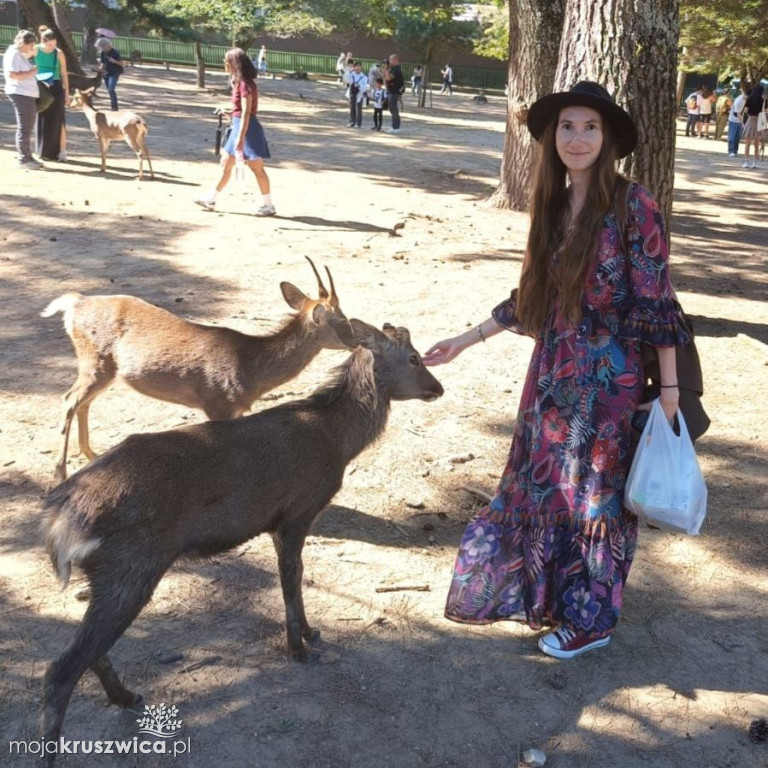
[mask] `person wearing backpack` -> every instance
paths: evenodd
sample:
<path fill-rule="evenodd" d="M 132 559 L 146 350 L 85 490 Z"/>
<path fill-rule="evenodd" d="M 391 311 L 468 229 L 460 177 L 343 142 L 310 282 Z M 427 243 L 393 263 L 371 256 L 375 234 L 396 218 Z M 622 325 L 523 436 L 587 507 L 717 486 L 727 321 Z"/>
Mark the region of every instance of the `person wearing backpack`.
<path fill-rule="evenodd" d="M 728 123 L 728 119 L 731 107 L 733 102 L 727 88 L 717 92 L 717 99 L 715 105 L 716 117 L 715 136 L 715 140 L 719 140 L 725 131 Z"/>
<path fill-rule="evenodd" d="M 368 79 L 361 69 L 361 62 L 357 61 L 352 61 L 352 68 L 345 73 L 345 77 L 348 87 L 346 94 L 349 102 L 350 110 L 350 121 L 347 127 L 354 128 L 360 128 L 362 124 L 363 106 L 363 102 L 368 89 Z"/>

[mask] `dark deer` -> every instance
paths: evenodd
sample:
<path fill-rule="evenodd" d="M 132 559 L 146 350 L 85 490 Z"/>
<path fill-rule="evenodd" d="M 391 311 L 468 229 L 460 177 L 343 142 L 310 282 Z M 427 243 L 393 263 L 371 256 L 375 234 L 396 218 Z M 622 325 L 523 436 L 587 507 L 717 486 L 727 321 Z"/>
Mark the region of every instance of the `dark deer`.
<path fill-rule="evenodd" d="M 252 403 L 274 388 L 297 376 L 323 349 L 344 349 L 354 345 L 351 329 L 341 309 L 331 275 L 327 270 L 331 289 L 329 294 L 312 261 L 308 259 L 318 281 L 319 299 L 311 299 L 291 283 L 280 283 L 284 299 L 297 313 L 271 335 L 252 336 L 224 327 L 208 326 L 188 321 L 132 296 L 85 296 L 72 292 L 55 299 L 42 313 L 43 318 L 64 312 L 64 326 L 73 343 L 78 361 L 77 381 L 64 396 L 61 449 L 56 461 L 55 478 L 65 480 L 69 434 L 73 418 L 77 416 L 80 451 L 90 460 L 96 457 L 89 444 L 88 413 L 92 401 L 118 377 L 137 391 L 154 398 L 203 410 L 210 420 L 237 418 L 250 410 Z"/>
<path fill-rule="evenodd" d="M 241 419 L 206 423 L 160 433 L 131 436 L 53 490 L 46 499 L 48 553 L 62 585 L 66 587 L 73 564 L 82 568 L 90 584 L 90 603 L 72 644 L 47 670 L 39 725 L 44 739 L 58 740 L 67 705 L 76 683 L 88 667 L 97 674 L 111 703 L 132 707 L 141 698 L 123 687 L 106 654 L 146 604 L 164 573 L 179 558 L 202 558 L 226 551 L 264 532 L 271 533 L 277 554 L 286 614 L 287 643 L 294 660 L 307 660 L 305 641 L 312 642 L 320 635 L 307 623 L 302 596 L 302 548 L 312 522 L 340 489 L 347 464 L 384 431 L 392 400 L 419 399 L 432 402 L 443 394 L 443 387 L 424 366 L 405 329 L 385 326 L 383 333 L 357 320 L 350 320 L 359 347 L 338 370 L 333 381 L 303 400 L 293 401 Z"/>

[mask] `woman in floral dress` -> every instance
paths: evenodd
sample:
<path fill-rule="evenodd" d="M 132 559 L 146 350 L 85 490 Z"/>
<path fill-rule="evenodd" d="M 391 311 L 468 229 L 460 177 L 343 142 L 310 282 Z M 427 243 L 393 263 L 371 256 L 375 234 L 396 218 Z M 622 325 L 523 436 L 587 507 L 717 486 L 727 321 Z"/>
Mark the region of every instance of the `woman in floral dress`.
<path fill-rule="evenodd" d="M 535 341 L 508 461 L 495 497 L 468 525 L 461 542 L 446 606 L 447 618 L 476 625 L 506 619 L 526 622 L 532 629 L 554 628 L 539 639 L 539 649 L 551 656 L 565 659 L 608 644 L 619 617 L 623 590 L 635 551 L 638 519 L 623 506 L 623 492 L 633 453 L 632 419 L 641 402 L 644 382 L 640 343 L 656 346 L 661 372 L 661 405 L 670 420 L 677 410 L 678 396 L 674 346 L 690 341 L 681 323 L 669 280 L 667 244 L 662 215 L 649 191 L 616 175 L 616 160 L 634 150 L 638 136 L 631 117 L 596 83 L 581 82 L 571 90 L 542 98 L 528 110 L 528 128 L 541 145 L 531 209 L 531 227 L 519 286 L 485 321 L 466 333 L 437 343 L 424 355 L 427 366 L 447 363 L 468 347 L 506 329 L 532 336 Z M 617 222 L 617 194 L 626 194 L 626 221 Z"/>

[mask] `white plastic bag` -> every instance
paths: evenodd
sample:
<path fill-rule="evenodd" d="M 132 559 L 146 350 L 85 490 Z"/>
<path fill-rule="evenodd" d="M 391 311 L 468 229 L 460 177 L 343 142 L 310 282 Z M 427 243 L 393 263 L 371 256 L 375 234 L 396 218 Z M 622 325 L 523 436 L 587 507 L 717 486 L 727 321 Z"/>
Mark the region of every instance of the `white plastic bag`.
<path fill-rule="evenodd" d="M 649 417 L 640 439 L 631 467 L 624 494 L 625 505 L 648 522 L 658 527 L 694 535 L 698 534 L 706 514 L 707 490 L 682 413 L 678 409 L 677 416 L 680 433 L 678 437 L 665 416 L 659 398 L 653 401 Z"/>

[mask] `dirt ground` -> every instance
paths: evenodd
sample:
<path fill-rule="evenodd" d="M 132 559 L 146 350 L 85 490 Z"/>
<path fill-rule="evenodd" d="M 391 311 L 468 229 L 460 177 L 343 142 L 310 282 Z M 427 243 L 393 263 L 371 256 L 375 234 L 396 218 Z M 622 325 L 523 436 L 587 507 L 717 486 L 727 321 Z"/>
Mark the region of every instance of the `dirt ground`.
<path fill-rule="evenodd" d="M 542 656 L 536 647 L 537 634 L 517 624 L 475 628 L 449 623 L 441 614 L 462 526 L 494 489 L 505 460 L 532 342 L 509 333 L 473 348 L 449 366 L 435 369 L 447 392 L 437 403 L 395 402 L 386 434 L 349 467 L 344 487 L 317 523 L 304 551 L 306 613 L 322 633 L 319 663 L 300 666 L 287 659 L 282 603 L 271 542 L 265 536 L 213 561 L 174 567 L 111 656 L 121 676 L 151 704 L 175 704 L 192 748 L 188 756 L 68 756 L 61 766 L 456 767 L 515 768 L 520 750 L 540 747 L 552 768 L 643 767 L 757 768 L 768 765 L 768 743 L 754 744 L 746 736 L 750 720 L 768 716 L 768 440 L 763 430 L 768 399 L 768 295 L 765 186 L 768 164 L 748 172 L 726 155 L 724 142 L 684 139 L 679 125 L 672 271 L 684 305 L 696 323 L 713 426 L 697 447 L 709 487 L 709 516 L 699 537 L 687 538 L 644 528 L 626 595 L 625 613 L 611 647 L 565 664 Z M 51 485 L 61 396 L 75 379 L 74 355 L 59 318 L 40 319 L 39 310 L 64 291 L 133 294 L 191 319 L 263 333 L 288 311 L 278 289 L 282 279 L 313 293 L 316 285 L 303 255 L 331 267 L 345 313 L 372 322 L 406 325 L 419 350 L 484 318 L 518 280 L 528 216 L 493 209 L 485 202 L 497 179 L 504 129 L 504 100 L 477 107 L 468 95 L 435 98 L 435 107 L 418 113 L 407 96 L 401 136 L 373 134 L 369 112 L 362 130 L 349 130 L 340 86 L 278 79 L 262 82 L 260 112 L 273 151 L 269 170 L 278 217 L 261 220 L 250 215 L 260 203 L 254 183 L 234 182 L 212 214 L 191 203 L 215 179 L 213 106 L 228 99 L 224 77 L 211 75 L 207 92 L 196 91 L 192 72 L 146 67 L 127 71 L 118 88 L 123 103 L 148 119 L 156 181 L 134 181 L 136 162 L 126 146 L 112 145 L 107 176 L 100 175 L 96 144 L 80 113 L 69 113 L 71 161 L 34 173 L 15 169 L 11 104 L 0 100 L 0 276 L 0 499 L 0 765 L 32 765 L 32 760 L 9 755 L 9 740 L 33 739 L 43 670 L 66 646 L 85 607 L 76 597 L 82 580 L 60 593 L 39 540 L 40 499 Z M 197 422 L 203 415 L 114 386 L 91 408 L 91 436 L 98 451 L 132 434 Z M 109 707 L 94 677 L 87 673 L 73 695 L 63 730 L 66 739 L 133 739 L 140 713 Z M 312 391 L 345 355 L 326 351 L 303 374 L 254 407 Z M 427 591 L 376 592 L 382 586 L 424 586 Z M 85 463 L 73 455 L 71 473 Z"/>

